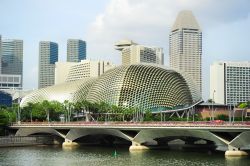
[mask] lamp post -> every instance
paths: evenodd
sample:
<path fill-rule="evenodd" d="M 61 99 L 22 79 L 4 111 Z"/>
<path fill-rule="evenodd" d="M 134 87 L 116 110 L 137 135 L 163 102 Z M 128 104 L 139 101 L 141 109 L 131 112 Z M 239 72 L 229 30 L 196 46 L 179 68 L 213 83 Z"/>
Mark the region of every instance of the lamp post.
<path fill-rule="evenodd" d="M 213 90 L 213 94 L 212 105 L 212 119 L 214 122 L 214 106 L 213 108 L 214 104 L 214 93 L 217 91 Z"/>

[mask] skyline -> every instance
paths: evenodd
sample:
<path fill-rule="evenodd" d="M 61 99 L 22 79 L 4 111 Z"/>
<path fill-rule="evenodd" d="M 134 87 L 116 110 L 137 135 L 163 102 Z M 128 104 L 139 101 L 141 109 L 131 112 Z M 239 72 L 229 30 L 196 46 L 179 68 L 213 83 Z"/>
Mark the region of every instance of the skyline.
<path fill-rule="evenodd" d="M 60 6 L 58 6 L 58 1 L 35 1 L 25 0 L 21 2 L 13 0 L 9 1 L 5 0 L 0 3 L 0 14 L 6 18 L 0 24 L 0 33 L 3 39 L 9 38 L 20 39 L 24 41 L 24 89 L 30 89 L 37 88 L 38 74 L 39 41 L 46 40 L 58 43 L 59 47 L 59 61 L 66 61 L 67 43 L 67 39 L 74 38 L 85 40 L 87 43 L 87 59 L 104 60 L 112 61 L 116 64 L 121 64 L 121 59 L 118 52 L 114 48 L 114 43 L 121 39 L 130 39 L 136 41 L 141 44 L 150 45 L 164 48 L 164 53 L 165 65 L 169 66 L 169 41 L 168 37 L 177 14 L 181 10 L 192 10 L 200 25 L 203 32 L 203 51 L 202 55 L 203 77 L 203 97 L 205 101 L 209 95 L 209 66 L 215 61 L 249 61 L 250 49 L 248 46 L 248 40 L 250 37 L 248 30 L 250 26 L 250 9 L 247 8 L 250 4 L 247 0 L 235 1 L 237 0 L 223 0 L 218 2 L 214 0 L 206 0 L 201 2 L 197 0 L 185 1 L 186 0 L 172 1 L 159 0 L 156 4 L 153 0 L 142 1 L 136 0 L 132 0 L 76 1 L 60 1 Z M 11 9 L 16 12 L 7 12 Z"/>

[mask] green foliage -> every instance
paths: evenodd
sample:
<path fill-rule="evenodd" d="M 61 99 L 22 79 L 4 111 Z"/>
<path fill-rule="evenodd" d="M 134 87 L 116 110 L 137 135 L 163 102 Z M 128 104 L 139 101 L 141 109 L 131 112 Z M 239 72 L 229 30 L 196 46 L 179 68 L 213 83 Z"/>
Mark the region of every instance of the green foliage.
<path fill-rule="evenodd" d="M 63 107 L 61 103 L 56 101 L 52 101 L 50 102 L 46 100 L 45 101 L 37 103 L 29 103 L 23 108 L 22 109 L 21 116 L 21 120 L 24 121 L 32 121 L 30 120 L 37 121 L 44 121 L 49 119 L 51 121 L 58 121 L 59 119 L 59 115 L 63 113 Z"/>
<path fill-rule="evenodd" d="M 16 120 L 16 116 L 15 113 L 11 107 L 1 107 L 0 110 L 0 126 L 4 126 L 9 124 L 10 123 L 15 121 Z"/>
<path fill-rule="evenodd" d="M 214 119 L 219 120 L 228 121 L 229 119 L 230 118 L 226 115 L 221 114 L 219 115 Z"/>
<path fill-rule="evenodd" d="M 146 110 L 145 113 L 144 117 L 144 121 L 153 121 L 154 117 L 151 111 L 150 110 Z"/>
<path fill-rule="evenodd" d="M 9 122 L 9 118 L 7 114 L 5 113 L 7 112 L 1 111 L 0 112 L 0 126 L 6 126 Z"/>
<path fill-rule="evenodd" d="M 246 103 L 240 103 L 239 106 L 239 108 L 243 109 L 248 107 L 248 104 Z"/>

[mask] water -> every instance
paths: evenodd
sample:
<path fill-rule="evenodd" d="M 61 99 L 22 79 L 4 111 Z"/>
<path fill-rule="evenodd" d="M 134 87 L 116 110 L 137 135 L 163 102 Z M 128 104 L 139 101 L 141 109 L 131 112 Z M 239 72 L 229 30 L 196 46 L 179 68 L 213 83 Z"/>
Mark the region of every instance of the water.
<path fill-rule="evenodd" d="M 0 166 L 16 166 L 14 165 L 22 166 L 30 166 L 28 165 L 37 166 L 106 166 L 141 166 L 139 165 L 148 166 L 194 166 L 250 166 L 250 157 L 240 158 L 225 158 L 223 153 L 214 153 L 185 151 L 167 150 L 155 150 L 140 152 L 134 152 L 132 153 L 128 151 L 128 147 L 124 148 L 102 147 L 81 147 L 74 149 L 64 149 L 61 147 L 43 146 L 38 147 L 30 147 L 0 148 Z M 117 156 L 114 156 L 115 149 L 117 153 Z"/>

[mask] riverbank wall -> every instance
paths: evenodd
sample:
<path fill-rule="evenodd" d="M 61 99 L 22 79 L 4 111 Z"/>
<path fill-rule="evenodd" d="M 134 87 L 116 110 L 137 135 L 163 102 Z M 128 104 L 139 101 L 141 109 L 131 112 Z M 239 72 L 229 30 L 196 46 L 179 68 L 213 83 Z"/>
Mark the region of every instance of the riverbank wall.
<path fill-rule="evenodd" d="M 24 136 L 26 137 L 20 136 L 1 136 L 0 139 L 0 148 L 3 147 L 10 147 L 27 146 L 44 145 L 51 145 L 60 144 L 60 142 L 55 138 L 57 137 L 49 136 Z"/>

